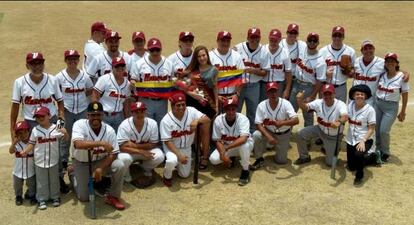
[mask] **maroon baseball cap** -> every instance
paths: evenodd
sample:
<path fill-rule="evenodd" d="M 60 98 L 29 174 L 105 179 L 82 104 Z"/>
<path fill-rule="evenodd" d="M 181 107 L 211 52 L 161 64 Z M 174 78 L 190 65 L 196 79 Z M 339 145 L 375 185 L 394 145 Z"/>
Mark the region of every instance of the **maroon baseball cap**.
<path fill-rule="evenodd" d="M 186 101 L 186 96 L 182 93 L 177 93 L 173 95 L 169 98 L 169 99 L 172 104 L 174 104 L 180 101 Z"/>
<path fill-rule="evenodd" d="M 42 53 L 38 52 L 30 52 L 32 53 L 28 53 L 26 57 L 26 63 L 30 63 L 34 61 L 42 61 L 44 62 L 45 60 Z"/>
<path fill-rule="evenodd" d="M 102 22 L 96 22 L 92 24 L 91 29 L 91 33 L 93 33 L 95 31 L 99 31 L 106 32 L 107 30 L 106 25 Z"/>
<path fill-rule="evenodd" d="M 272 29 L 269 33 L 269 40 L 277 41 L 281 40 L 282 36 L 280 30 L 276 29 Z"/>
<path fill-rule="evenodd" d="M 313 32 L 312 32 L 308 34 L 307 39 L 307 40 L 316 39 L 318 42 L 319 40 L 319 35 L 317 33 Z"/>
<path fill-rule="evenodd" d="M 70 50 L 66 50 L 64 53 L 64 58 L 66 59 L 68 57 L 80 57 L 80 53 L 79 55 L 78 51 L 71 49 Z"/>
<path fill-rule="evenodd" d="M 330 92 L 331 93 L 335 93 L 335 88 L 333 84 L 324 84 L 322 87 L 322 93 Z"/>
<path fill-rule="evenodd" d="M 112 60 L 112 65 L 113 67 L 117 67 L 117 66 L 121 65 L 125 66 L 126 65 L 125 60 L 121 57 L 114 57 Z"/>
<path fill-rule="evenodd" d="M 270 82 L 266 84 L 266 91 L 273 90 L 271 89 L 278 90 L 279 88 L 279 86 L 277 82 Z"/>
<path fill-rule="evenodd" d="M 343 35 L 345 34 L 345 30 L 344 27 L 340 26 L 336 26 L 332 28 L 332 34 L 339 33 Z"/>
<path fill-rule="evenodd" d="M 373 41 L 369 40 L 364 40 L 361 44 L 361 49 L 365 47 L 366 46 L 371 45 L 369 46 L 375 47 Z"/>
<path fill-rule="evenodd" d="M 390 52 L 386 54 L 384 58 L 385 59 L 391 58 L 397 61 L 397 63 L 399 63 L 398 56 L 396 53 Z"/>
<path fill-rule="evenodd" d="M 45 116 L 50 114 L 50 110 L 47 107 L 41 106 L 37 108 L 34 113 L 33 117 L 36 118 L 38 116 Z"/>
<path fill-rule="evenodd" d="M 259 38 L 261 37 L 261 33 L 260 28 L 258 28 L 252 27 L 254 28 L 249 28 L 248 30 L 247 37 L 250 38 L 255 38 L 253 37 Z"/>
<path fill-rule="evenodd" d="M 192 32 L 186 31 L 182 31 L 184 32 L 180 32 L 179 36 L 179 40 L 181 41 L 185 39 L 189 39 L 194 40 L 194 36 Z"/>
<path fill-rule="evenodd" d="M 108 30 L 105 34 L 105 40 L 112 38 L 119 39 L 120 39 L 123 37 L 119 36 L 119 33 L 115 31 L 112 31 Z"/>
<path fill-rule="evenodd" d="M 223 108 L 225 108 L 229 106 L 236 106 L 237 108 L 238 104 L 238 100 L 235 98 L 229 98 L 225 100 L 223 104 Z"/>
<path fill-rule="evenodd" d="M 132 35 L 132 41 L 136 41 L 137 39 L 144 40 L 145 40 L 145 36 L 144 32 L 140 31 L 136 31 L 138 32 L 133 32 Z"/>
<path fill-rule="evenodd" d="M 230 32 L 226 31 L 220 31 L 217 35 L 217 40 L 232 39 L 232 36 Z"/>
<path fill-rule="evenodd" d="M 140 102 L 139 101 L 131 104 L 131 109 L 130 107 L 131 112 L 133 112 L 139 110 L 146 110 L 147 108 L 145 104 L 146 103 Z"/>
<path fill-rule="evenodd" d="M 292 23 L 290 24 L 289 24 L 287 28 L 287 32 L 290 32 L 288 33 L 295 31 L 298 33 L 299 33 L 299 27 L 296 23 Z"/>
<path fill-rule="evenodd" d="M 14 127 L 14 131 L 17 132 L 21 130 L 30 130 L 30 126 L 28 122 L 24 121 L 20 121 L 16 123 Z"/>
<path fill-rule="evenodd" d="M 151 38 L 147 43 L 147 49 L 149 50 L 159 48 L 157 49 L 162 49 L 162 45 L 159 39 L 155 38 Z"/>

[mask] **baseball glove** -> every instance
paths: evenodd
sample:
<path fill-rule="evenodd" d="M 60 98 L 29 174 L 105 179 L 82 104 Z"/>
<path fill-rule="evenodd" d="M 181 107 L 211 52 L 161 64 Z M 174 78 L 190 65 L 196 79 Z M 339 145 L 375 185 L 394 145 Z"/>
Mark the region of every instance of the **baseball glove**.
<path fill-rule="evenodd" d="M 343 74 L 345 75 L 349 75 L 352 69 L 352 60 L 350 55 L 343 55 L 341 56 L 340 65 L 341 69 Z"/>

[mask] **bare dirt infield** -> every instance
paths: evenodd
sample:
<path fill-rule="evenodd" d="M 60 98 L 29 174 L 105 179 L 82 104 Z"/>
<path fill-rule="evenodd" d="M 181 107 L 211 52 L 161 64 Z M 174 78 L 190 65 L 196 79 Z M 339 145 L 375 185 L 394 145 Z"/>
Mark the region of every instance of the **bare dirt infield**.
<path fill-rule="evenodd" d="M 312 162 L 304 167 L 274 165 L 272 161 L 273 153 L 267 152 L 266 167 L 252 174 L 250 183 L 244 187 L 237 186 L 240 166 L 230 170 L 210 166 L 208 171 L 200 173 L 200 185 L 194 187 L 190 179 L 174 179 L 174 186 L 169 189 L 163 186 L 159 175 L 155 185 L 145 190 L 139 190 L 128 184 L 124 186 L 123 198 L 127 204 L 126 211 L 115 211 L 106 205 L 98 198 L 98 221 L 89 220 L 86 205 L 75 200 L 73 193 L 63 197 L 63 204 L 58 208 L 49 207 L 46 211 L 38 211 L 36 207 L 25 204 L 19 207 L 15 207 L 11 173 L 13 160 L 7 151 L 8 146 L 1 144 L 0 163 L 0 224 L 115 224 L 358 224 L 413 224 L 414 192 L 414 157 L 410 150 L 414 143 L 412 136 L 414 129 L 412 104 L 408 108 L 407 119 L 404 123 L 396 122 L 392 131 L 392 156 L 389 163 L 380 168 L 369 167 L 366 171 L 366 181 L 360 189 L 352 185 L 353 175 L 344 169 L 345 153 L 341 152 L 337 181 L 330 180 L 328 168 L 323 165 L 323 159 L 317 147 L 311 152 Z M 1 2 L 0 7 L 0 42 L 2 46 L 0 92 L 0 101 L 4 104 L 0 109 L 0 143 L 10 142 L 9 129 L 9 119 L 10 103 L 13 81 L 26 72 L 24 56 L 28 51 L 42 51 L 46 58 L 46 71 L 53 74 L 64 68 L 63 51 L 69 48 L 83 50 L 84 43 L 88 38 L 91 23 L 98 20 L 105 21 L 109 27 L 121 33 L 121 50 L 131 49 L 130 36 L 133 31 L 143 30 L 148 38 L 158 36 L 164 45 L 163 54 L 167 56 L 176 50 L 178 33 L 184 30 L 191 30 L 196 35 L 195 44 L 203 44 L 210 48 L 214 47 L 217 31 L 225 29 L 233 33 L 232 45 L 245 40 L 248 27 L 257 25 L 262 31 L 262 42 L 266 42 L 267 32 L 273 28 L 278 28 L 284 32 L 289 22 L 297 22 L 300 26 L 300 39 L 304 38 L 308 32 L 315 31 L 321 35 L 321 47 L 329 42 L 331 28 L 336 25 L 344 25 L 346 30 L 345 43 L 354 47 L 360 56 L 359 47 L 362 39 L 369 38 L 375 41 L 377 55 L 382 56 L 388 51 L 396 51 L 400 56 L 401 68 L 414 74 L 413 39 L 414 4 L 409 2 L 207 2 L 70 2 Z M 297 158 L 296 144 L 291 142 L 293 147 L 288 154 L 292 161 Z M 162 175 L 162 167 L 155 171 Z"/>

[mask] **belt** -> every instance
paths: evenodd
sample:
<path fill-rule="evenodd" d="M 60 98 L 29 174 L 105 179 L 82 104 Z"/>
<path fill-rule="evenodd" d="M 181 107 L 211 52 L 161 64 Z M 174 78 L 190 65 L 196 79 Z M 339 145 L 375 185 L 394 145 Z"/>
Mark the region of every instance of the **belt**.
<path fill-rule="evenodd" d="M 309 82 L 301 81 L 303 80 L 296 79 L 296 81 L 300 84 L 308 86 L 313 86 L 313 83 Z"/>
<path fill-rule="evenodd" d="M 160 101 L 165 99 L 163 98 L 156 98 L 146 97 L 144 98 L 149 99 L 155 101 Z"/>
<path fill-rule="evenodd" d="M 105 112 L 103 113 L 107 116 L 112 116 L 116 115 L 122 111 L 118 112 Z"/>
<path fill-rule="evenodd" d="M 345 83 L 336 85 L 333 86 L 336 88 L 342 86 L 346 84 L 346 81 Z"/>
<path fill-rule="evenodd" d="M 288 130 L 281 132 L 273 132 L 275 133 L 271 132 L 276 135 L 280 135 L 285 134 L 291 131 L 291 129 L 288 129 Z"/>

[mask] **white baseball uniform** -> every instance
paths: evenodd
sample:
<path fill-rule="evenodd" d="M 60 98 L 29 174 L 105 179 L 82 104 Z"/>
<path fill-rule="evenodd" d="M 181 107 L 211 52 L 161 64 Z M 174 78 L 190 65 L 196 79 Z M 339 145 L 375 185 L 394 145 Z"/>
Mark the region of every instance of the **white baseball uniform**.
<path fill-rule="evenodd" d="M 300 81 L 307 83 L 311 83 L 314 85 L 316 84 L 316 80 L 318 80 L 322 82 L 326 81 L 326 64 L 323 55 L 321 55 L 319 51 L 318 53 L 313 55 L 309 55 L 307 51 L 303 51 L 299 56 L 296 61 L 297 69 L 296 67 L 295 77 Z"/>
<path fill-rule="evenodd" d="M 212 64 L 213 65 L 220 71 L 218 72 L 232 70 L 245 69 L 245 67 L 241 57 L 239 53 L 230 48 L 226 55 L 222 55 L 220 54 L 217 49 L 215 49 L 209 52 L 209 54 L 210 60 Z M 233 85 L 233 87 L 229 87 L 221 88 L 218 90 L 218 94 L 233 94 L 236 89 Z"/>
<path fill-rule="evenodd" d="M 26 157 L 22 157 L 20 153 L 23 151 L 26 146 L 26 143 L 19 141 L 15 146 L 15 157 L 14 164 L 13 175 L 21 179 L 27 179 L 34 176 L 35 174 L 34 164 L 33 157 L 33 151 L 29 152 Z"/>
<path fill-rule="evenodd" d="M 30 136 L 29 143 L 34 145 L 34 161 L 36 166 L 43 168 L 50 168 L 58 164 L 59 158 L 59 140 L 63 135 L 61 132 L 57 131 L 57 128 L 55 124 L 52 124 L 47 130 L 39 125 L 33 128 Z"/>
<path fill-rule="evenodd" d="M 64 107 L 70 112 L 76 114 L 82 112 L 87 109 L 88 104 L 88 100 L 86 96 L 86 90 L 92 88 L 93 84 L 90 78 L 86 73 L 81 70 L 80 72 L 74 80 L 70 77 L 65 68 L 55 76 L 58 82 L 61 89 L 64 103 Z"/>
<path fill-rule="evenodd" d="M 378 83 L 379 77 L 381 74 L 385 72 L 384 67 L 384 59 L 376 56 L 374 58 L 368 65 L 365 65 L 363 61 L 363 56 L 361 56 L 356 59 L 356 61 L 354 65 L 355 72 L 355 76 L 353 80 L 353 86 L 361 84 L 364 84 L 368 86 L 371 90 L 373 97 L 375 97 L 375 95 Z"/>
<path fill-rule="evenodd" d="M 168 179 L 172 178 L 172 173 L 175 167 L 177 167 L 178 172 L 181 177 L 188 177 L 190 173 L 191 167 L 191 145 L 193 144 L 194 140 L 195 133 L 190 131 L 190 125 L 193 120 L 199 119 L 205 115 L 196 109 L 192 107 L 186 107 L 186 109 L 183 118 L 180 120 L 175 117 L 172 112 L 168 112 L 164 117 L 161 122 L 160 127 L 161 141 L 163 141 L 163 146 L 166 156 L 166 160 L 164 172 L 164 176 Z M 165 143 L 167 141 L 172 141 L 178 150 L 183 154 L 188 157 L 187 164 L 183 164 L 179 163 L 177 156 L 173 152 L 169 150 Z"/>
<path fill-rule="evenodd" d="M 103 106 L 104 111 L 109 113 L 118 112 L 123 112 L 123 104 L 128 97 L 129 97 L 131 93 L 130 86 L 130 82 L 125 78 L 121 85 L 118 84 L 112 72 L 100 77 L 94 87 L 94 89 L 102 95 L 99 101 L 100 101 Z"/>
<path fill-rule="evenodd" d="M 404 74 L 403 73 L 399 71 L 393 78 L 389 79 L 386 72 L 380 75 L 378 84 L 376 92 L 376 97 L 381 100 L 386 101 L 399 102 L 401 92 L 402 93 L 404 93 L 409 91 L 409 83 L 403 81 Z"/>
<path fill-rule="evenodd" d="M 213 126 L 212 141 L 222 141 L 224 145 L 228 145 L 232 143 L 237 139 L 242 136 L 246 136 L 248 137 L 247 141 L 243 144 L 235 148 L 227 150 L 225 154 L 229 157 L 236 156 L 240 156 L 241 160 L 240 161 L 243 170 L 248 170 L 250 154 L 253 148 L 254 142 L 250 135 L 250 124 L 248 118 L 244 115 L 237 112 L 235 121 L 232 126 L 229 126 L 225 118 L 225 114 L 222 114 L 216 117 Z M 209 157 L 211 164 L 216 165 L 222 163 L 219 152 L 216 148 Z"/>
<path fill-rule="evenodd" d="M 291 72 L 292 70 L 292 65 L 288 49 L 284 47 L 279 47 L 277 51 L 273 54 L 270 52 L 269 48 L 269 44 L 267 44 L 263 46 L 263 47 L 269 61 L 268 64 L 269 68 L 269 72 L 263 79 L 264 81 L 269 82 L 278 82 L 285 81 L 285 72 Z"/>
<path fill-rule="evenodd" d="M 138 55 L 133 51 L 135 50 L 130 50 L 128 53 L 130 57 L 131 66 L 137 62 L 142 58 L 149 55 L 150 54 L 146 51 L 145 51 L 143 56 L 142 57 Z"/>
<path fill-rule="evenodd" d="M 105 51 L 95 56 L 86 69 L 86 73 L 92 78 L 96 79 L 105 74 L 111 73 L 112 71 L 112 57 L 108 55 L 107 51 Z M 127 73 L 129 71 L 130 71 L 131 66 L 129 54 L 125 52 L 119 51 L 119 57 L 123 58 L 126 64 Z"/>
<path fill-rule="evenodd" d="M 85 72 L 94 57 L 105 51 L 105 47 L 104 47 L 103 43 L 98 43 L 91 39 L 90 39 L 85 43 L 84 50 L 84 54 L 83 69 Z"/>
<path fill-rule="evenodd" d="M 158 143 L 159 141 L 158 126 L 155 120 L 149 118 L 145 118 L 143 126 L 139 132 L 134 124 L 133 117 L 129 117 L 122 122 L 118 128 L 117 136 L 119 147 L 126 142 L 130 141 L 134 143 L 140 144 L 149 143 Z M 118 158 L 122 160 L 127 168 L 135 161 L 140 160 L 145 160 L 142 164 L 144 171 L 144 175 L 148 176 L 152 176 L 152 170 L 164 161 L 164 155 L 161 149 L 155 148 L 149 151 L 154 154 L 154 158 L 150 160 L 146 160 L 142 155 L 136 154 L 122 153 L 118 154 Z"/>
<path fill-rule="evenodd" d="M 190 63 L 192 58 L 192 53 L 190 56 L 186 57 L 182 56 L 182 55 L 179 50 L 169 56 L 168 57 L 167 59 L 171 61 L 174 67 L 174 72 L 181 72 L 187 68 Z"/>
<path fill-rule="evenodd" d="M 252 52 L 250 52 L 246 42 L 243 42 L 236 45 L 237 51 L 240 55 L 244 64 L 245 68 L 253 68 L 264 69 L 268 70 L 269 69 L 268 60 L 268 55 L 267 55 L 264 47 L 260 44 L 259 45 L 257 49 Z M 243 74 L 243 79 L 248 83 L 256 83 L 261 80 L 264 78 L 254 74 L 244 73 Z"/>
<path fill-rule="evenodd" d="M 57 108 L 54 102 L 59 102 L 63 100 L 61 92 L 57 81 L 55 77 L 49 74 L 44 73 L 42 81 L 38 84 L 34 83 L 30 78 L 30 74 L 28 73 L 15 80 L 13 88 L 12 102 L 14 103 L 23 104 L 22 111 L 25 120 L 35 121 L 34 117 L 33 119 L 34 112 L 38 107 L 43 106 L 47 107 L 50 111 L 51 118 L 57 114 Z"/>
<path fill-rule="evenodd" d="M 286 39 L 282 39 L 282 40 L 279 44 L 280 46 L 288 49 L 288 50 L 292 65 L 292 69 L 291 71 L 293 75 L 296 73 L 296 61 L 299 56 L 300 52 L 302 52 L 306 51 L 307 46 L 305 42 L 300 40 L 296 41 L 294 44 L 290 45 L 287 43 Z"/>
<path fill-rule="evenodd" d="M 331 123 L 337 121 L 342 115 L 346 115 L 348 114 L 347 107 L 345 103 L 337 99 L 335 99 L 333 104 L 329 107 L 326 105 L 323 99 L 317 99 L 307 104 L 309 108 L 309 110 L 314 110 L 316 113 L 317 117 L 317 121 L 320 128 L 326 135 L 332 136 L 336 136 L 338 132 L 338 128 L 331 128 Z M 344 126 L 341 126 L 340 134 L 344 131 Z"/>
<path fill-rule="evenodd" d="M 344 44 L 343 44 L 341 49 L 340 50 L 336 50 L 332 48 L 331 44 L 324 46 L 320 51 L 320 52 L 323 56 L 327 65 L 327 68 L 334 67 L 331 83 L 335 85 L 342 85 L 346 83 L 347 77 L 346 75 L 342 74 L 341 67 L 340 69 L 341 56 L 343 55 L 347 55 L 351 56 L 352 61 L 352 65 L 354 65 L 356 59 L 355 50 L 351 47 Z"/>
<path fill-rule="evenodd" d="M 368 126 L 376 123 L 376 116 L 374 108 L 370 104 L 365 104 L 361 109 L 357 110 L 356 109 L 354 100 L 349 102 L 348 109 L 348 117 L 349 127 L 346 139 L 346 142 L 350 145 L 354 146 L 360 142 L 368 131 Z"/>

